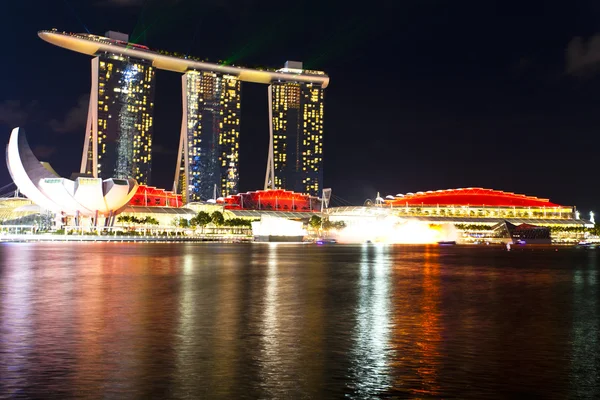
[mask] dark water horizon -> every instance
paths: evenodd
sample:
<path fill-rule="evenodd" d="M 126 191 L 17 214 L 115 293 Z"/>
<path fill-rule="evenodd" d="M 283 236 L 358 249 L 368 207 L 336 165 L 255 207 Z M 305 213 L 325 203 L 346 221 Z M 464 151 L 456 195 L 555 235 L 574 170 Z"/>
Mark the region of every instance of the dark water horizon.
<path fill-rule="evenodd" d="M 303 399 L 340 398 L 534 398 L 585 399 L 600 398 L 600 317 L 598 284 L 599 250 L 527 246 L 508 252 L 500 247 L 347 245 L 227 244 L 205 243 L 24 243 L 0 245 L 0 398 L 147 398 L 170 399 L 223 398 Z"/>

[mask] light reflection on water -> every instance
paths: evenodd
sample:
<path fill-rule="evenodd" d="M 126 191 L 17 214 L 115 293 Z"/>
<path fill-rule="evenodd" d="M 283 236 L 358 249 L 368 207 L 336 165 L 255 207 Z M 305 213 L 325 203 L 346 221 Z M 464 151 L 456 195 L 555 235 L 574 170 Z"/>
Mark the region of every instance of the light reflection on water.
<path fill-rule="evenodd" d="M 586 262 L 578 263 L 574 272 L 573 281 L 573 296 L 574 308 L 571 338 L 572 343 L 571 358 L 571 369 L 570 374 L 571 390 L 576 398 L 598 398 L 600 383 L 600 367 L 598 350 L 600 346 L 600 322 L 599 297 L 597 286 L 598 265 L 597 254 L 593 251 Z"/>
<path fill-rule="evenodd" d="M 353 359 L 352 378 L 348 384 L 354 396 L 359 398 L 370 397 L 390 387 L 389 361 L 392 350 L 389 343 L 390 335 L 390 278 L 389 273 L 390 267 L 389 256 L 386 245 L 377 245 L 373 246 L 366 244 L 361 247 L 360 266 L 360 276 L 357 283 L 358 297 L 358 303 L 356 307 L 356 321 L 353 336 L 352 361 Z"/>
<path fill-rule="evenodd" d="M 598 255 L 593 251 L 540 249 L 505 252 L 498 248 L 363 245 L 355 246 L 186 244 L 70 244 L 13 244 L 0 246 L 0 398 L 80 398 L 84 397 L 149 398 L 471 398 L 525 397 L 532 398 L 592 398 L 600 396 L 600 315 L 598 295 Z"/>

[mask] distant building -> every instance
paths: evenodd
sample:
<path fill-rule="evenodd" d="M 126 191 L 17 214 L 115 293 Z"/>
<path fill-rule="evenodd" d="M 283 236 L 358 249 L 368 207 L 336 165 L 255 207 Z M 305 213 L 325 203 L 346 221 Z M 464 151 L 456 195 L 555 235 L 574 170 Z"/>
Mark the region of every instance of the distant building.
<path fill-rule="evenodd" d="M 274 81 L 271 85 L 269 96 L 271 111 L 271 146 L 269 154 L 269 168 L 264 188 L 279 188 L 312 195 L 320 195 L 323 185 L 323 101 L 324 89 L 320 84 L 316 83 L 285 81 Z M 302 63 L 287 61 L 285 68 L 278 71 L 289 73 L 303 73 Z"/>
<path fill-rule="evenodd" d="M 92 59 L 92 83 L 84 149 L 80 171 L 101 178 L 113 177 L 120 178 L 133 178 L 142 184 L 149 184 L 151 175 L 151 157 L 153 126 L 154 88 L 155 69 L 149 61 L 109 52 L 102 52 Z M 126 40 L 127 35 L 109 32 L 113 36 Z"/>
<path fill-rule="evenodd" d="M 229 196 L 238 192 L 239 170 L 240 96 L 241 83 L 237 77 L 213 72 L 192 70 L 183 74 L 183 114 L 174 190 L 183 195 L 185 202 L 204 201 L 214 198 L 215 188 L 218 196 Z"/>
<path fill-rule="evenodd" d="M 269 85 L 270 146 L 265 188 L 290 190 L 314 196 L 320 195 L 323 185 L 323 92 L 329 83 L 329 77 L 322 71 L 304 69 L 301 62 L 287 61 L 283 69 L 249 68 L 205 61 L 189 55 L 152 50 L 143 45 L 130 43 L 127 35 L 111 31 L 102 36 L 84 33 L 70 33 L 53 30 L 38 33 L 42 39 L 57 46 L 93 56 L 92 69 L 92 91 L 81 172 L 97 176 L 134 177 L 141 185 L 150 183 L 154 96 L 154 78 L 155 68 L 183 74 L 183 117 L 173 190 L 182 194 L 184 203 L 211 199 L 215 197 L 224 197 L 237 193 L 239 178 L 240 82 L 250 82 Z"/>
<path fill-rule="evenodd" d="M 68 216 L 75 217 L 76 225 L 80 225 L 82 217 L 90 218 L 94 225 L 98 225 L 99 218 L 104 218 L 104 226 L 112 226 L 115 217 L 120 211 L 132 198 L 138 190 L 138 183 L 133 179 L 78 177 L 74 180 L 67 179 L 57 175 L 50 165 L 40 162 L 33 153 L 24 135 L 19 128 L 14 128 L 11 134 L 6 152 L 6 159 L 9 172 L 19 191 L 43 210 L 48 210 L 59 216 Z"/>
<path fill-rule="evenodd" d="M 593 227 L 592 222 L 579 218 L 573 207 L 553 203 L 548 199 L 490 189 L 472 187 L 465 188 L 411 192 L 403 194 L 389 195 L 374 202 L 368 199 L 363 206 L 347 206 L 327 208 L 326 212 L 330 221 L 336 222 L 343 221 L 347 227 L 342 235 L 346 243 L 366 241 L 390 243 L 420 243 L 455 242 L 467 244 L 522 243 L 532 244 L 565 243 L 582 240 L 587 234 L 584 229 Z"/>
<path fill-rule="evenodd" d="M 151 186 L 139 185 L 135 193 L 128 204 L 129 206 L 150 207 L 182 207 L 183 205 L 181 195 L 176 194 L 173 192 Z"/>
<path fill-rule="evenodd" d="M 305 212 L 321 212 L 321 199 L 315 196 L 278 189 L 274 190 L 263 190 L 241 193 L 217 199 L 216 203 L 224 206 L 224 209 L 232 211 L 240 210 L 256 210 L 300 213 Z"/>
<path fill-rule="evenodd" d="M 494 231 L 494 236 L 504 239 L 509 239 L 516 244 L 551 244 L 552 240 L 550 227 L 545 226 L 539 226 L 526 223 L 522 223 L 518 226 L 507 221 L 502 221 L 496 225 L 490 228 L 490 229 Z"/>
<path fill-rule="evenodd" d="M 450 189 L 392 195 L 386 196 L 381 207 L 389 207 L 399 214 L 444 217 L 460 217 L 486 220 L 519 218 L 538 219 L 542 220 L 553 219 L 573 218 L 574 214 L 573 207 L 560 205 L 552 202 L 548 199 L 483 188 L 460 188 L 456 189 Z"/>

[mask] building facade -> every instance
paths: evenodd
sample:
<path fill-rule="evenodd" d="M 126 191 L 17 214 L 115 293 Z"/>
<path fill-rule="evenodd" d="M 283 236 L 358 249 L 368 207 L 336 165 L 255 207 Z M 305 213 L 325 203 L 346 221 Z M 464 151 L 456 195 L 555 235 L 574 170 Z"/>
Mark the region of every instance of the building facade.
<path fill-rule="evenodd" d="M 174 187 L 175 192 L 182 194 L 185 202 L 204 201 L 218 197 L 229 196 L 238 192 L 239 172 L 239 151 L 241 83 L 237 77 L 208 71 L 192 71 L 185 72 L 182 79 L 183 113 L 178 160 Z"/>
<path fill-rule="evenodd" d="M 265 188 L 278 188 L 311 195 L 318 196 L 323 188 L 323 135 L 324 89 L 319 83 L 279 81 L 271 84 L 269 96 L 271 116 L 271 145 L 269 157 L 272 163 L 271 174 L 268 169 Z M 296 70 L 302 72 L 302 64 L 288 62 L 283 70 L 287 72 Z"/>
<path fill-rule="evenodd" d="M 183 117 L 173 190 L 183 195 L 184 202 L 208 200 L 237 193 L 239 178 L 240 82 L 250 82 L 268 85 L 270 141 L 264 189 L 285 189 L 309 195 L 320 195 L 323 188 L 323 95 L 330 79 L 324 72 L 303 69 L 302 63 L 290 61 L 281 69 L 250 68 L 212 63 L 189 55 L 152 50 L 146 46 L 128 42 L 128 35 L 108 31 L 105 37 L 87 33 L 70 33 L 51 30 L 37 33 L 42 39 L 57 46 L 95 57 L 92 63 L 92 91 L 81 172 L 98 176 L 133 177 L 143 184 L 150 183 L 155 70 L 159 69 L 183 74 Z"/>
<path fill-rule="evenodd" d="M 279 189 L 274 190 L 263 190 L 241 193 L 218 199 L 216 203 L 224 206 L 224 210 L 257 210 L 287 212 L 321 212 L 321 201 L 318 197 Z"/>
<path fill-rule="evenodd" d="M 80 217 L 92 217 L 94 225 L 98 225 L 99 217 L 104 217 L 104 224 L 109 227 L 114 221 L 114 217 L 131 199 L 138 189 L 138 183 L 133 179 L 122 179 L 112 178 L 104 179 L 92 177 L 78 177 L 73 180 L 58 176 L 49 164 L 40 162 L 33 153 L 24 135 L 19 128 L 14 128 L 11 134 L 6 155 L 8 170 L 19 191 L 41 208 L 59 215 L 75 216 L 78 226 Z"/>
<path fill-rule="evenodd" d="M 113 177 L 120 178 L 133 178 L 143 184 L 149 184 L 151 173 L 155 68 L 147 61 L 110 53 L 99 54 L 92 61 L 92 86 L 82 164 L 80 172 L 103 178 Z"/>

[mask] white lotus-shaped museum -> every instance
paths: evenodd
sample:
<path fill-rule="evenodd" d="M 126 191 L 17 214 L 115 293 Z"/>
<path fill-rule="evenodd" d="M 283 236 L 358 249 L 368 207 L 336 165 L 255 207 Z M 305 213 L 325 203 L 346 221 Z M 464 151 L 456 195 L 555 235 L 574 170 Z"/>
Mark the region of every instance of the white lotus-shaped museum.
<path fill-rule="evenodd" d="M 113 216 L 128 203 L 136 192 L 138 185 L 135 179 L 105 179 L 89 177 L 79 177 L 73 180 L 60 177 L 49 164 L 38 160 L 33 153 L 24 135 L 19 128 L 14 128 L 11 134 L 7 150 L 7 163 L 10 174 L 19 191 L 43 209 L 68 215 L 95 216 Z"/>

